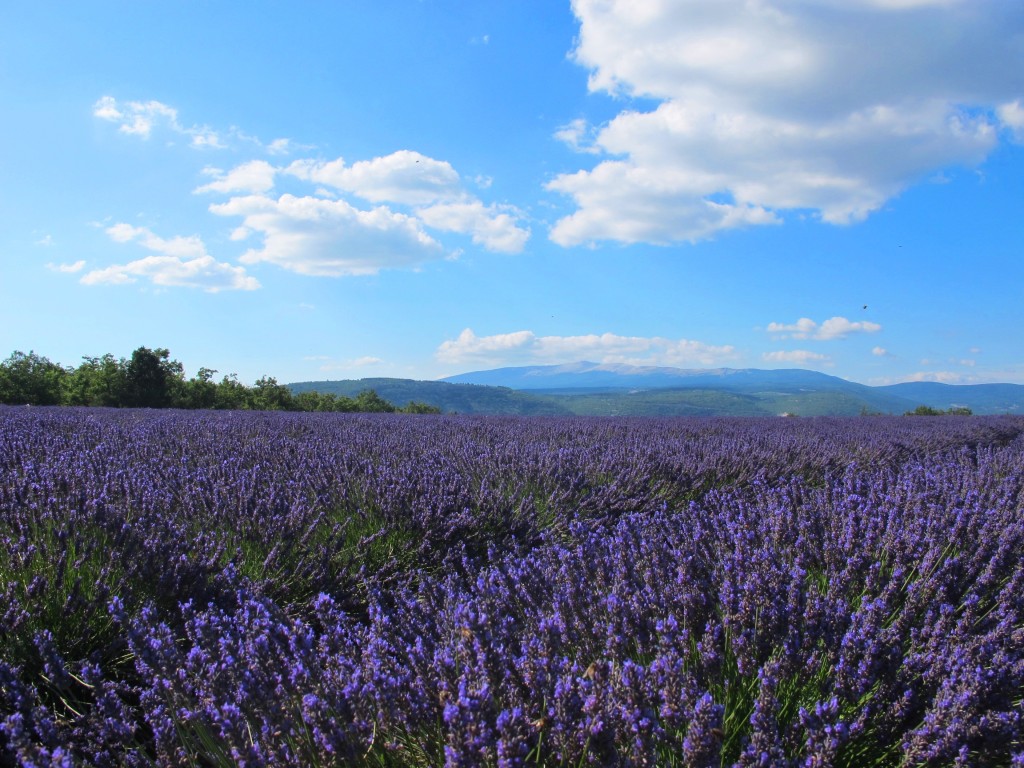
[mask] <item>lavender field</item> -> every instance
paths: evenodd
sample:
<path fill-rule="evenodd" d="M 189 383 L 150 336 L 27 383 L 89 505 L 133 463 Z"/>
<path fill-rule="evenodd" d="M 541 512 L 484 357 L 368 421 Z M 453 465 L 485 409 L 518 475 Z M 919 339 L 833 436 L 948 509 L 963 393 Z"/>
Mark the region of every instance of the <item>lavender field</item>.
<path fill-rule="evenodd" d="M 0 765 L 197 766 L 874 766 L 1024 766 L 1024 417 L 711 420 L 508 419 L 430 416 L 0 408 Z"/>

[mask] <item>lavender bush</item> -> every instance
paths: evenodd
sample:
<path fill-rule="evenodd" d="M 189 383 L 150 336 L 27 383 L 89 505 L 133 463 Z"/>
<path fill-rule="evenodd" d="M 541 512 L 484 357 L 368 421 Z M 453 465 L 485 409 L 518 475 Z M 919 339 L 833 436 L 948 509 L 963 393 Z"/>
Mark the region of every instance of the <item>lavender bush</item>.
<path fill-rule="evenodd" d="M 782 420 L 531 420 L 431 417 L 0 408 L 0 673 L 0 765 L 197 766 L 579 766 L 869 766 L 1024 765 L 1024 419 L 975 417 Z"/>

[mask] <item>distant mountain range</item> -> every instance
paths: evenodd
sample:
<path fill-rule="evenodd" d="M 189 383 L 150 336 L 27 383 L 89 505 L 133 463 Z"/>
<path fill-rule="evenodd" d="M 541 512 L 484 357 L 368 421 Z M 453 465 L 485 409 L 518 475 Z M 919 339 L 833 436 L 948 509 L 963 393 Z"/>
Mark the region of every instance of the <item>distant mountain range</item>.
<path fill-rule="evenodd" d="M 445 412 L 500 415 L 768 416 L 787 414 L 805 416 L 886 413 L 900 414 L 922 405 L 942 410 L 964 406 L 976 414 L 1024 413 L 1024 385 L 1008 384 L 951 385 L 928 382 L 915 382 L 873 387 L 818 372 L 800 369 L 767 370 L 755 369 L 689 369 L 599 364 L 586 361 L 564 365 L 512 367 L 465 373 L 434 382 L 386 378 L 337 381 L 303 382 L 287 385 L 296 393 L 312 390 L 352 396 L 365 389 L 373 389 L 382 397 L 399 406 L 414 401 L 435 405 Z"/>

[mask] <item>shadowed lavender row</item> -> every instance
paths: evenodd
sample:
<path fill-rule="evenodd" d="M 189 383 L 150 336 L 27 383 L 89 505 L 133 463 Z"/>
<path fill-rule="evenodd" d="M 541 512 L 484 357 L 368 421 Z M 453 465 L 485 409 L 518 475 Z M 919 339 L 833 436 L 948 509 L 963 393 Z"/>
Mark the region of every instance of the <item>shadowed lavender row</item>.
<path fill-rule="evenodd" d="M 1024 512 L 1024 418 L 807 420 L 548 420 L 0 408 L 0 534 L 10 558 L 0 565 L 0 763 L 124 765 L 977 765 L 1024 764 Z"/>

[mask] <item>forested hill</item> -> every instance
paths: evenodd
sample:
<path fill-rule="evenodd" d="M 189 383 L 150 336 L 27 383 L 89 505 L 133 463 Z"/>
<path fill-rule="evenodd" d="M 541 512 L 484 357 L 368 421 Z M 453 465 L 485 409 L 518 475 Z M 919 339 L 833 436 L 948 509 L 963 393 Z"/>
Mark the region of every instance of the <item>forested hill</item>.
<path fill-rule="evenodd" d="M 401 405 L 410 402 L 421 402 L 438 408 L 445 413 L 502 415 L 572 415 L 573 411 L 553 398 L 544 397 L 503 387 L 391 378 L 369 378 L 360 380 L 314 381 L 288 384 L 293 393 L 299 396 L 305 393 L 314 392 L 350 397 L 365 389 L 371 389 L 388 401 Z"/>

